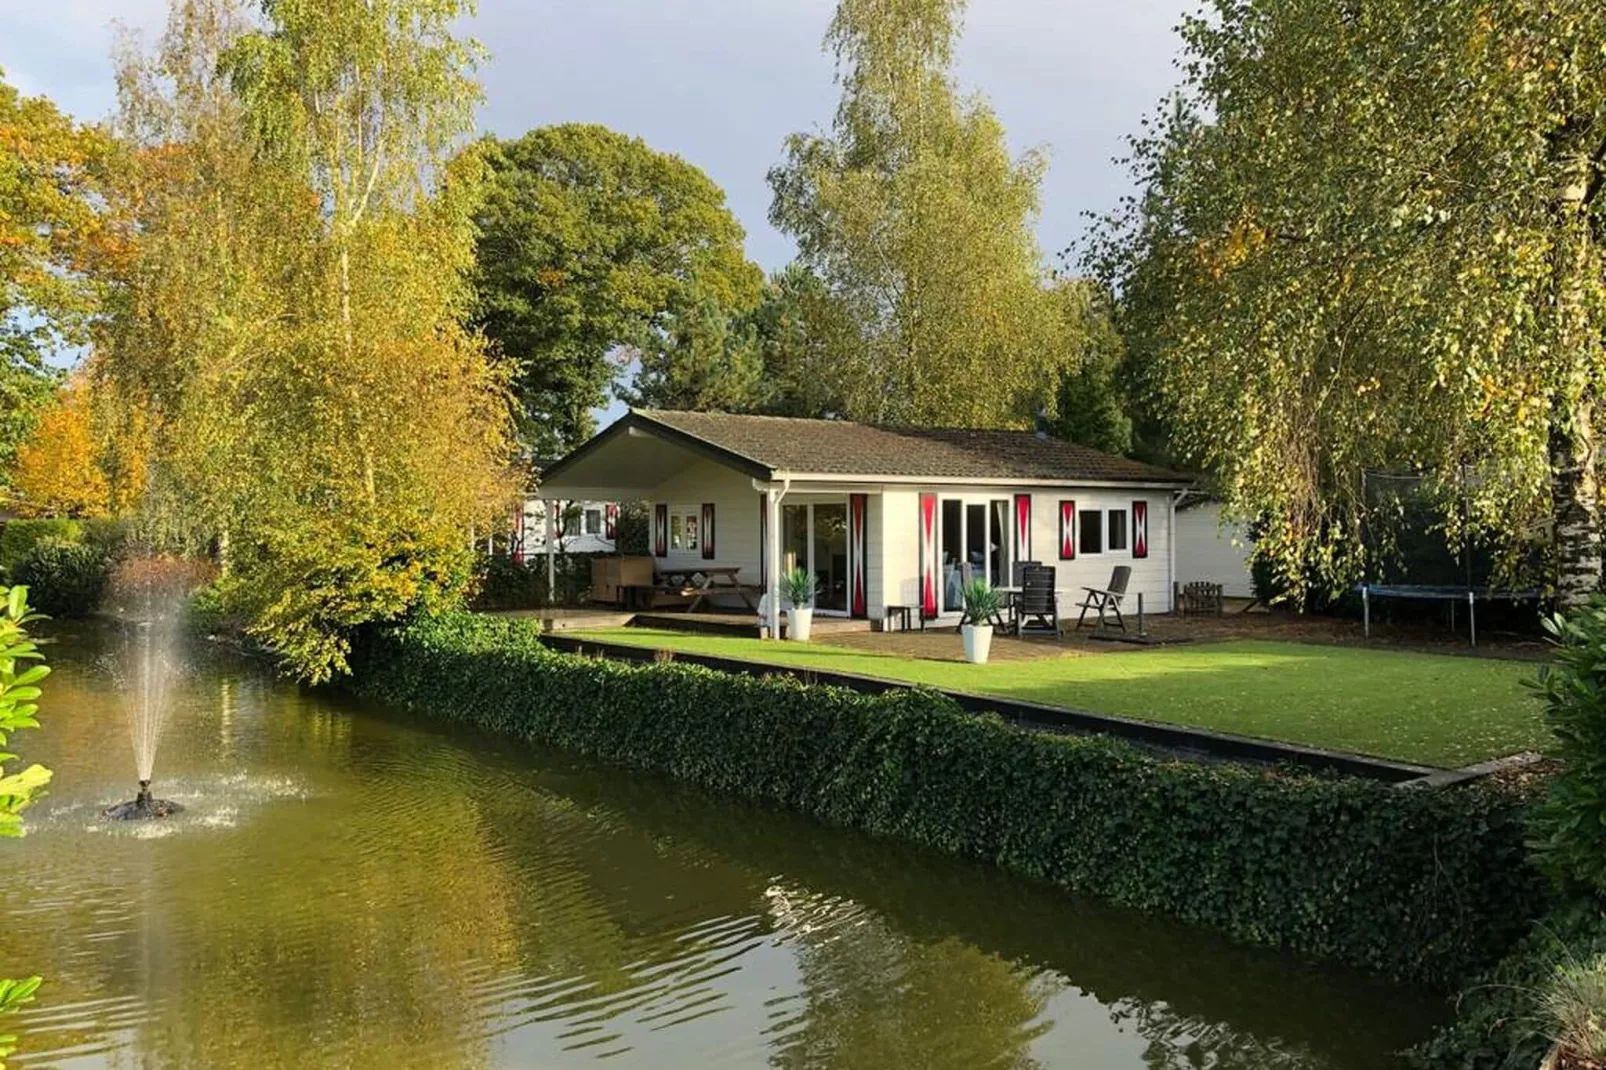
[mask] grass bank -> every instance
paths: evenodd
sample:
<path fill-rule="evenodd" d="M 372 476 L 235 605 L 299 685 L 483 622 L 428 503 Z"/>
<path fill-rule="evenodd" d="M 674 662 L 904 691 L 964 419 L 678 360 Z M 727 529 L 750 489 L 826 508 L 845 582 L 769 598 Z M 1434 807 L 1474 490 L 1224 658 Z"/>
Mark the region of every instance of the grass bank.
<path fill-rule="evenodd" d="M 1358 965 L 1391 977 L 1444 985 L 1498 957 L 1538 911 L 1542 889 L 1525 862 L 1517 802 L 1490 789 L 1402 790 L 1368 782 L 1162 760 L 1105 738 L 1055 736 L 1016 730 L 996 718 L 970 715 L 933 691 L 898 691 L 874 695 L 774 678 L 737 676 L 675 663 L 635 665 L 554 653 L 541 646 L 536 628 L 525 622 L 461 614 L 369 636 L 356 654 L 353 688 L 367 697 L 805 813 L 818 819 L 993 863 L 1020 874 L 1225 932 L 1236 939 Z"/>
<path fill-rule="evenodd" d="M 614 628 L 565 635 L 796 667 L 860 674 L 917 685 L 977 693 L 1321 747 L 1450 768 L 1542 747 L 1549 737 L 1538 701 L 1522 683 L 1536 671 L 1531 663 L 1397 651 L 1249 640 L 1009 661 L 985 665 L 894 656 L 824 641 L 800 644 L 639 628 Z"/>

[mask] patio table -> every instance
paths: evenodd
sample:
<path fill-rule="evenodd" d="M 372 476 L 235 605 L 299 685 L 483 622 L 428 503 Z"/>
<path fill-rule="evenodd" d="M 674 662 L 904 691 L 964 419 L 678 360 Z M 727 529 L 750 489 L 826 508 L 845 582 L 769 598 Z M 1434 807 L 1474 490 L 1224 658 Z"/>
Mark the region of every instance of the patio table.
<path fill-rule="evenodd" d="M 756 611 L 757 607 L 746 588 L 738 582 L 737 577 L 741 570 L 739 566 L 706 566 L 697 568 L 666 570 L 660 572 L 661 579 L 668 585 L 688 588 L 696 594 L 687 609 L 688 613 L 695 612 L 710 596 L 722 593 L 735 593 L 748 608 Z"/>

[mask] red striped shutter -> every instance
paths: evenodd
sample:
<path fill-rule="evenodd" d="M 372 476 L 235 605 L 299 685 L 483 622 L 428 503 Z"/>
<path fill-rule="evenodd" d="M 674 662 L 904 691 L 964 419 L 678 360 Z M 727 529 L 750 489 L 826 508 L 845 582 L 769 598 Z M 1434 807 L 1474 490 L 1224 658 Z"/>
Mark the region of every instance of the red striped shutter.
<path fill-rule="evenodd" d="M 867 513 L 868 495 L 854 494 L 849 496 L 849 573 L 851 589 L 849 603 L 851 617 L 862 619 L 868 617 L 867 594 Z"/>
<path fill-rule="evenodd" d="M 654 548 L 654 555 L 661 558 L 667 556 L 668 550 L 669 508 L 667 504 L 661 503 L 654 506 L 653 538 Z"/>
<path fill-rule="evenodd" d="M 1147 558 L 1149 554 L 1148 535 L 1148 503 L 1144 501 L 1132 501 L 1132 549 L 1133 557 L 1139 559 Z"/>
<path fill-rule="evenodd" d="M 759 568 L 760 586 L 768 593 L 768 565 L 769 561 L 768 542 L 768 517 L 767 496 L 761 492 L 758 497 L 759 515 L 759 529 L 760 561 Z"/>
<path fill-rule="evenodd" d="M 1075 527 L 1076 521 L 1076 500 L 1060 500 L 1059 505 L 1059 556 L 1061 560 L 1074 560 L 1076 555 Z"/>
<path fill-rule="evenodd" d="M 619 513 L 619 506 L 615 503 L 607 503 L 604 509 L 604 538 L 610 542 L 617 538 L 617 524 Z"/>
<path fill-rule="evenodd" d="M 704 503 L 701 508 L 702 526 L 702 542 L 701 546 L 703 559 L 711 560 L 716 557 L 715 540 L 715 505 L 711 503 Z"/>
<path fill-rule="evenodd" d="M 919 499 L 920 541 L 919 546 L 920 604 L 922 614 L 929 618 L 936 616 L 938 609 L 937 546 L 936 522 L 937 518 L 937 495 L 933 493 L 920 493 Z"/>
<path fill-rule="evenodd" d="M 1014 561 L 1032 560 L 1031 541 L 1032 498 L 1030 494 L 1016 494 L 1014 498 L 1015 532 Z"/>

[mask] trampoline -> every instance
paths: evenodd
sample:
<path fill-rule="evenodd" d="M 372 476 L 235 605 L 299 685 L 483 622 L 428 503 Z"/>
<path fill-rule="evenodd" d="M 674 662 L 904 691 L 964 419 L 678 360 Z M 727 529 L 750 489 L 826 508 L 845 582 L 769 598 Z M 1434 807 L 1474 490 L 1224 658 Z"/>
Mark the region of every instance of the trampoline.
<path fill-rule="evenodd" d="M 1475 647 L 1477 639 L 1476 618 L 1476 605 L 1478 601 L 1492 602 L 1503 601 L 1515 603 L 1529 601 L 1538 602 L 1542 596 L 1538 589 L 1502 589 L 1485 586 L 1425 585 L 1396 584 L 1390 585 L 1375 585 L 1362 583 L 1355 588 L 1362 596 L 1364 633 L 1369 639 L 1371 600 L 1376 598 L 1449 602 L 1451 610 L 1451 628 L 1455 628 L 1455 611 L 1457 605 L 1464 602 L 1468 610 L 1470 644 Z"/>

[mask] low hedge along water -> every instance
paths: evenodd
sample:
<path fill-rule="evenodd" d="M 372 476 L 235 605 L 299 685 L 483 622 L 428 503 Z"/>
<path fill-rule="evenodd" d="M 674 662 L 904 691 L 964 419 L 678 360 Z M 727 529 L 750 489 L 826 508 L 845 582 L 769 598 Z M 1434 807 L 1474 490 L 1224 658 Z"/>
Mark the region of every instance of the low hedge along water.
<path fill-rule="evenodd" d="M 780 804 L 829 822 L 996 863 L 1012 871 L 1125 905 L 1216 928 L 1242 941 L 1354 964 L 1393 978 L 1443 986 L 1496 959 L 1543 909 L 1542 884 L 1525 861 L 1518 805 L 1491 789 L 1403 790 L 1372 782 L 1163 760 L 1110 739 L 1034 733 L 964 711 L 941 694 L 917 690 L 872 695 L 779 677 L 755 678 L 669 662 L 635 665 L 552 652 L 528 622 L 457 614 L 371 635 L 359 647 L 352 686 L 367 697 L 748 798 Z"/>

